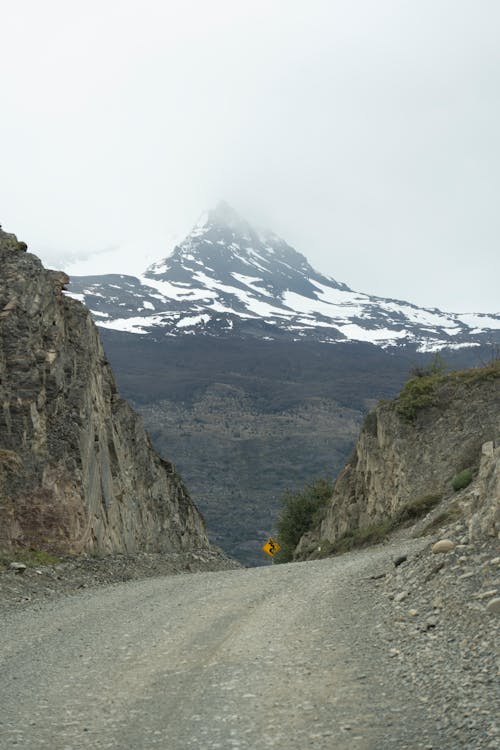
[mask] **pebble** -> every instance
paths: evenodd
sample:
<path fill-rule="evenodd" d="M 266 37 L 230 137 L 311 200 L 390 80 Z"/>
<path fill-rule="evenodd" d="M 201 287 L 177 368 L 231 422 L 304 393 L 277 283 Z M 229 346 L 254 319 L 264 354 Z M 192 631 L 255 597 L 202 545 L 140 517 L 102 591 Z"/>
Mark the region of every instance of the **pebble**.
<path fill-rule="evenodd" d="M 474 594 L 474 597 L 478 599 L 484 599 L 489 598 L 496 595 L 498 593 L 496 589 L 493 589 L 485 591 Z"/>
<path fill-rule="evenodd" d="M 18 608 L 20 603 L 41 601 L 56 594 L 63 595 L 83 589 L 105 584 L 168 575 L 174 575 L 188 570 L 191 564 L 196 571 L 243 569 L 237 562 L 225 557 L 223 553 L 202 550 L 196 557 L 204 556 L 203 560 L 194 560 L 193 552 L 153 553 L 140 552 L 129 555 L 117 554 L 100 558 L 84 557 L 68 557 L 61 563 L 34 569 L 16 561 L 10 564 L 4 572 L 0 572 L 0 618 L 4 610 Z"/>
<path fill-rule="evenodd" d="M 407 555 L 399 555 L 401 556 L 397 556 L 394 560 L 394 564 L 396 568 L 397 567 L 407 560 Z"/>
<path fill-rule="evenodd" d="M 452 551 L 455 547 L 454 542 L 448 539 L 443 539 L 436 542 L 432 547 L 432 553 L 436 554 L 439 553 L 446 553 Z"/>
<path fill-rule="evenodd" d="M 394 596 L 394 601 L 397 602 L 401 602 L 408 597 L 409 593 L 408 591 L 402 591 L 400 592 Z"/>
<path fill-rule="evenodd" d="M 496 597 L 496 598 L 490 600 L 487 605 L 486 610 L 488 613 L 496 614 L 500 614 L 500 597 Z"/>
<path fill-rule="evenodd" d="M 436 617 L 429 617 L 426 619 L 425 626 L 426 630 L 428 630 L 436 628 L 439 623 L 439 619 Z"/>
<path fill-rule="evenodd" d="M 383 585 L 386 596 L 394 601 L 387 618 L 392 628 L 391 638 L 386 643 L 392 648 L 391 657 L 401 653 L 394 663 L 395 674 L 408 682 L 417 691 L 418 699 L 425 703 L 439 730 L 440 742 L 427 745 L 431 737 L 422 737 L 420 747 L 466 748 L 470 750 L 486 750 L 489 746 L 499 747 L 498 738 L 491 734 L 491 719 L 497 710 L 496 675 L 496 658 L 500 619 L 500 584 L 496 579 L 496 566 L 499 562 L 497 540 L 475 541 L 459 550 L 460 559 L 452 553 L 451 560 L 441 553 L 439 564 L 429 548 L 412 557 L 411 561 L 387 577 Z M 397 597 L 402 591 L 409 592 L 412 608 L 405 609 L 406 628 L 396 619 L 401 615 Z M 445 530 L 439 542 L 450 541 L 449 550 L 456 549 L 451 539 L 460 539 L 465 532 L 454 525 Z"/>
<path fill-rule="evenodd" d="M 16 562 L 11 562 L 9 566 L 9 569 L 17 574 L 22 574 L 26 571 L 27 567 L 24 563 Z"/>

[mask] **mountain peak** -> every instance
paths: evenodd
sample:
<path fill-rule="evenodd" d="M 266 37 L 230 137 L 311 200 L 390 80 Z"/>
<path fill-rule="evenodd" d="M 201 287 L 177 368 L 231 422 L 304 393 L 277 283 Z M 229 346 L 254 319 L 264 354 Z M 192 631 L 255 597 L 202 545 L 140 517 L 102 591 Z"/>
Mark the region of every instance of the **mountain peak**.
<path fill-rule="evenodd" d="M 145 277 L 194 286 L 207 284 L 207 278 L 235 291 L 227 293 L 233 295 L 239 291 L 263 301 L 277 302 L 280 308 L 284 306 L 288 310 L 285 298 L 287 292 L 295 293 L 316 299 L 318 291 L 312 280 L 323 281 L 337 288 L 348 288 L 316 273 L 305 257 L 277 235 L 270 232 L 258 232 L 227 203 L 221 200 L 216 207 L 206 212 L 201 216 L 193 229 L 181 243 L 175 247 L 170 256 L 148 268 Z M 236 299 L 228 306 L 232 311 L 239 306 Z"/>
<path fill-rule="evenodd" d="M 239 227 L 243 225 L 247 225 L 247 222 L 238 214 L 236 210 L 225 201 L 219 201 L 215 207 L 208 212 L 208 216 L 210 221 L 215 224 L 224 225 L 232 227 Z"/>
<path fill-rule="evenodd" d="M 200 215 L 189 236 L 198 236 L 211 228 L 216 228 L 230 230 L 242 234 L 248 234 L 251 228 L 248 222 L 229 204 L 225 201 L 220 200 L 213 208 L 206 210 Z"/>
<path fill-rule="evenodd" d="M 475 315 L 461 316 L 417 307 L 406 302 L 382 299 L 353 291 L 344 284 L 315 270 L 303 255 L 274 233 L 257 231 L 227 203 L 223 201 L 202 215 L 191 231 L 169 256 L 149 267 L 139 279 L 109 279 L 106 286 L 73 279 L 72 292 L 89 299 L 93 313 L 106 319 L 97 321 L 102 326 L 136 333 L 175 336 L 188 334 L 256 336 L 268 339 L 288 337 L 293 340 L 308 338 L 328 342 L 361 341 L 383 346 L 411 345 L 429 351 L 445 347 L 458 348 L 477 344 L 476 335 L 500 330 L 500 316 Z"/>

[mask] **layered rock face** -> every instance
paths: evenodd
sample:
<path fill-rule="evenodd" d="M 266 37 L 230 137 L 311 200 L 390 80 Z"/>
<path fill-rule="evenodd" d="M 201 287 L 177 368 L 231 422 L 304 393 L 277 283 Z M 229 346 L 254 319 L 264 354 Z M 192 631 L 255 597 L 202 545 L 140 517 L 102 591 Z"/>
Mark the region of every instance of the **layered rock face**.
<path fill-rule="evenodd" d="M 463 509 L 470 518 L 471 535 L 497 535 L 500 530 L 498 511 L 500 500 L 500 367 L 494 366 L 438 377 L 426 393 L 427 404 L 418 403 L 419 395 L 415 395 L 417 409 L 401 413 L 401 398 L 381 404 L 366 418 L 353 455 L 338 477 L 326 516 L 320 527 L 303 537 L 297 551 L 298 556 L 306 555 L 313 545 L 323 539 L 334 542 L 349 532 L 393 518 L 405 507 L 428 495 L 443 496 L 453 492 L 451 484 L 454 477 L 464 469 L 471 469 L 475 478 L 464 498 Z"/>
<path fill-rule="evenodd" d="M 463 504 L 468 520 L 468 530 L 470 539 L 475 540 L 490 536 L 500 537 L 500 440 L 496 444 L 492 440 L 482 445 L 482 455 L 477 480 L 466 495 L 464 499 Z"/>
<path fill-rule="evenodd" d="M 27 246 L 0 230 L 0 548 L 7 549 L 24 546 L 67 552 L 172 551 L 209 547 L 204 522 L 171 464 L 155 453 L 139 418 L 117 392 L 113 375 L 106 360 L 97 330 L 86 307 L 62 293 L 68 278 L 65 274 L 44 269 L 39 259 L 25 251 Z"/>

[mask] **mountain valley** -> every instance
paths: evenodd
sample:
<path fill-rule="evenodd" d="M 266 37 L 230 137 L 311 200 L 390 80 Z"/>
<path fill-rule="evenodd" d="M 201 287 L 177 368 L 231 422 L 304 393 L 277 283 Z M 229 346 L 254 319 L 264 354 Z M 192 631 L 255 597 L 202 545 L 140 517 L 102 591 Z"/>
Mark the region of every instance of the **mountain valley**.
<path fill-rule="evenodd" d="M 142 415 L 158 451 L 173 457 L 207 521 L 211 537 L 224 550 L 246 564 L 266 564 L 260 545 L 273 528 L 284 489 L 295 489 L 320 475 L 334 478 L 350 452 L 363 417 L 378 399 L 390 398 L 398 392 L 413 366 L 424 365 L 439 350 L 448 366 L 478 366 L 500 339 L 500 316 L 444 313 L 354 292 L 345 285 L 312 269 L 306 258 L 273 233 L 256 230 L 225 203 L 203 215 L 188 236 L 168 256 L 149 267 L 139 279 L 121 274 L 72 278 L 68 293 L 88 306 L 99 329 L 121 392 Z"/>
<path fill-rule="evenodd" d="M 362 342 L 330 343 L 255 336 L 153 336 L 102 329 L 105 349 L 117 368 L 120 396 L 89 310 L 64 294 L 67 275 L 45 269 L 14 236 L 1 232 L 0 386 L 3 405 L 0 438 L 0 702 L 0 746 L 68 748 L 208 747 L 302 747 L 377 750 L 427 750 L 431 747 L 481 749 L 498 747 L 496 664 L 500 607 L 498 538 L 500 526 L 499 365 L 494 346 L 463 347 L 446 353 L 448 363 L 477 365 L 477 357 L 491 357 L 486 366 L 446 374 L 444 365 L 412 347 L 384 347 Z M 322 520 L 303 537 L 296 555 L 308 562 L 258 568 L 261 535 L 269 530 L 278 509 L 276 494 L 286 487 L 341 468 L 363 421 L 356 446 L 340 474 Z M 143 426 L 122 395 L 133 398 L 163 455 L 172 456 L 205 505 L 212 537 L 254 568 L 246 570 L 208 543 L 203 520 L 173 465 L 155 453 Z M 379 544 L 333 556 L 342 540 L 356 536 L 390 520 Z M 413 377 L 399 390 L 413 364 Z"/>

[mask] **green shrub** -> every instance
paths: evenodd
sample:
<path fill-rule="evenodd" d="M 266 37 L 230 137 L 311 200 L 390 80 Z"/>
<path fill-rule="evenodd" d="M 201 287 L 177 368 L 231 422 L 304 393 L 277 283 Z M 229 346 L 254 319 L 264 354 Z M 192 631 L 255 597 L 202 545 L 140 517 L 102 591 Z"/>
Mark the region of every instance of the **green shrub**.
<path fill-rule="evenodd" d="M 434 403 L 436 387 L 446 377 L 439 373 L 436 373 L 412 378 L 406 382 L 395 402 L 395 410 L 405 421 L 412 422 L 416 417 L 418 411 Z"/>
<path fill-rule="evenodd" d="M 414 421 L 419 411 L 438 402 L 438 387 L 446 383 L 452 387 L 462 384 L 469 386 L 482 382 L 493 381 L 500 378 L 500 360 L 496 358 L 491 361 L 485 366 L 473 368 L 446 373 L 443 360 L 436 357 L 427 367 L 415 367 L 411 369 L 412 378 L 406 382 L 394 403 L 396 413 L 400 415 L 404 420 L 410 422 Z"/>
<path fill-rule="evenodd" d="M 458 491 L 468 486 L 472 482 L 473 476 L 471 469 L 465 469 L 459 473 L 453 478 L 452 482 L 452 486 L 455 491 Z"/>
<path fill-rule="evenodd" d="M 277 536 L 281 547 L 280 551 L 275 557 L 275 562 L 280 563 L 292 561 L 294 551 L 303 534 L 318 526 L 325 516 L 328 502 L 333 492 L 333 485 L 329 479 L 319 478 L 298 491 L 286 491 L 281 499 L 282 509 L 277 522 Z"/>

